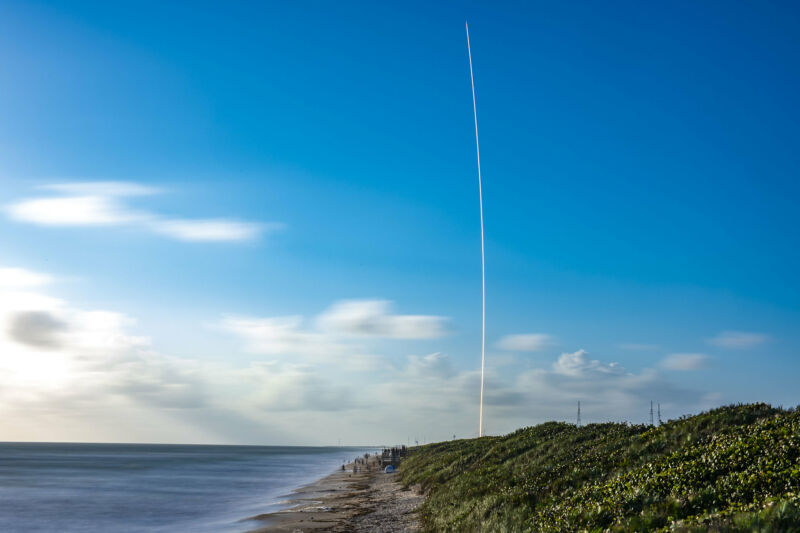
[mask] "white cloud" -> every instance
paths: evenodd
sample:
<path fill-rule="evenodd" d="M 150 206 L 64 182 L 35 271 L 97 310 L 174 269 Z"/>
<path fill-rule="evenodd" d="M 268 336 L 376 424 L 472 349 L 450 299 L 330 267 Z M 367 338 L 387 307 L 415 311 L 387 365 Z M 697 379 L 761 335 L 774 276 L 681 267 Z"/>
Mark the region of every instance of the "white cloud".
<path fill-rule="evenodd" d="M 211 219 L 207 220 L 165 220 L 155 221 L 151 223 L 153 231 L 182 241 L 242 241 L 256 239 L 266 228 L 276 228 L 280 226 L 276 224 L 267 225 L 218 219 Z"/>
<path fill-rule="evenodd" d="M 48 226 L 98 226 L 130 224 L 147 220 L 147 216 L 129 211 L 113 198 L 100 196 L 69 196 L 65 197 L 41 198 L 21 201 L 8 207 L 8 213 L 14 220 Z"/>
<path fill-rule="evenodd" d="M 158 410 L 164 408 L 197 408 L 206 402 L 205 385 L 197 363 L 164 356 L 152 350 L 150 340 L 128 332 L 134 321 L 126 315 L 112 311 L 79 309 L 62 300 L 39 292 L 40 281 L 52 277 L 20 269 L 0 269 L 0 413 L 5 421 L 3 437 L 30 440 L 74 439 L 110 440 L 97 420 L 106 419 L 116 430 L 115 440 L 137 433 L 130 425 L 130 419 L 160 421 L 171 428 L 181 428 L 192 438 L 210 438 L 201 428 L 194 432 L 179 421 L 169 424 Z M 172 434 L 166 429 L 161 435 Z M 23 283 L 8 283 L 15 279 Z"/>
<path fill-rule="evenodd" d="M 300 315 L 277 317 L 250 317 L 233 315 L 224 317 L 220 323 L 221 328 L 235 334 L 245 341 L 245 347 L 249 352 L 266 355 L 289 355 L 314 360 L 335 358 L 362 369 L 372 366 L 368 361 L 370 357 L 360 343 L 373 339 L 428 339 L 443 335 L 446 318 L 437 316 L 411 315 L 394 315 L 390 313 L 391 302 L 382 300 L 346 300 L 335 303 L 310 322 Z"/>
<path fill-rule="evenodd" d="M 613 420 L 640 423 L 646 421 L 650 399 L 661 403 L 665 416 L 677 416 L 698 408 L 703 399 L 700 392 L 675 386 L 654 369 L 645 369 L 638 373 L 629 372 L 618 365 L 596 362 L 595 367 L 576 372 L 565 372 L 557 363 L 552 370 L 533 370 L 522 374 L 515 385 L 520 390 L 526 392 L 524 400 L 537 422 L 550 419 L 575 420 L 577 400 L 580 401 L 584 423 Z"/>
<path fill-rule="evenodd" d="M 338 436 L 350 444 L 381 441 L 391 445 L 415 436 L 428 441 L 476 434 L 480 375 L 477 358 L 466 369 L 442 352 L 391 358 L 371 351 L 374 346 L 387 344 L 375 333 L 386 327 L 368 328 L 370 335 L 319 329 L 316 320 L 293 316 L 270 318 L 225 317 L 221 325 L 241 338 L 251 355 L 229 351 L 200 358 L 175 358 L 156 350 L 154 341 L 135 332 L 136 324 L 132 316 L 109 310 L 80 308 L 43 292 L 42 283 L 51 277 L 20 269 L 0 269 L 10 275 L 0 277 L 0 416 L 3 421 L 2 437 L 8 440 L 59 440 L 332 444 Z M 547 420 L 573 418 L 576 400 L 581 400 L 584 421 L 618 420 L 645 421 L 650 398 L 660 402 L 666 416 L 676 416 L 707 405 L 700 393 L 675 387 L 654 370 L 631 373 L 616 364 L 590 359 L 584 350 L 563 354 L 545 368 L 529 368 L 527 360 L 508 368 L 487 364 L 484 423 L 487 433 L 500 433 Z M 383 308 L 382 316 L 394 316 Z"/>
<path fill-rule="evenodd" d="M 584 423 L 613 420 L 640 423 L 647 420 L 650 399 L 660 402 L 665 416 L 678 416 L 707 404 L 700 392 L 674 386 L 656 370 L 646 369 L 638 373 L 629 372 L 617 364 L 589 359 L 584 349 L 571 353 L 563 353 L 549 368 L 517 369 L 507 375 L 502 375 L 492 366 L 487 366 L 484 413 L 485 430 L 489 434 L 500 434 L 525 426 L 549 420 L 574 420 L 577 401 L 581 401 Z M 369 396 L 374 399 L 374 410 L 379 413 L 392 410 L 391 422 L 402 429 L 411 428 L 418 437 L 425 433 L 445 439 L 455 433 L 461 436 L 474 436 L 477 429 L 477 415 L 481 373 L 476 369 L 460 370 L 453 367 L 446 356 L 437 353 L 422 357 L 410 356 L 406 366 L 378 383 L 368 385 Z M 416 428 L 426 428 L 424 433 Z"/>
<path fill-rule="evenodd" d="M 446 379 L 455 376 L 457 373 L 448 357 L 440 352 L 436 352 L 422 357 L 411 355 L 408 359 L 408 365 L 405 372 L 409 378 L 418 379 L 437 378 Z"/>
<path fill-rule="evenodd" d="M 220 324 L 223 328 L 240 336 L 245 342 L 246 350 L 255 353 L 269 355 L 299 355 L 312 356 L 340 354 L 343 350 L 342 344 L 335 339 L 323 333 L 303 329 L 303 316 L 292 316 L 264 318 L 229 316 L 224 318 Z"/>
<path fill-rule="evenodd" d="M 554 341 L 553 337 L 549 335 L 540 333 L 532 334 L 520 334 L 508 335 L 500 339 L 497 345 L 499 348 L 510 351 L 540 351 L 553 345 Z"/>
<path fill-rule="evenodd" d="M 707 341 L 709 344 L 725 348 L 738 349 L 743 349 L 752 348 L 766 343 L 769 339 L 767 335 L 759 333 L 735 331 L 724 331 Z"/>
<path fill-rule="evenodd" d="M 317 324 L 323 330 L 342 335 L 404 339 L 428 339 L 440 337 L 446 334 L 445 324 L 447 320 L 445 317 L 428 315 L 396 315 L 391 313 L 391 302 L 383 300 L 345 300 L 336 303 L 318 317 Z"/>
<path fill-rule="evenodd" d="M 255 392 L 248 397 L 249 403 L 258 410 L 291 412 L 314 411 L 343 411 L 353 407 L 355 389 L 342 384 L 335 384 L 323 378 L 313 366 L 298 364 L 280 365 L 271 361 L 270 363 L 256 363 L 238 374 L 246 382 L 251 384 Z"/>
<path fill-rule="evenodd" d="M 11 289 L 21 289 L 37 287 L 42 287 L 52 282 L 52 276 L 47 275 L 20 268 L 4 267 L 0 269 L 0 288 Z"/>
<path fill-rule="evenodd" d="M 587 357 L 588 352 L 582 349 L 572 353 L 562 353 L 553 365 L 554 372 L 565 375 L 576 376 L 580 376 L 594 373 L 607 374 L 617 374 L 622 371 L 621 367 L 616 363 L 605 364 L 597 360 L 591 360 Z"/>
<path fill-rule="evenodd" d="M 52 277 L 25 270 L 4 268 L 0 270 L 0 417 L 3 421 L 1 438 L 8 440 L 63 440 L 112 442 L 329 443 L 313 421 L 320 411 L 343 409 L 351 405 L 352 389 L 347 383 L 328 378 L 322 368 L 289 363 L 253 363 L 243 368 L 228 359 L 227 353 L 218 360 L 176 358 L 157 352 L 149 338 L 131 333 L 136 321 L 122 313 L 106 310 L 77 308 L 65 301 L 42 293 L 37 281 Z"/>
<path fill-rule="evenodd" d="M 142 210 L 130 209 L 123 200 L 127 197 L 151 195 L 160 192 L 158 189 L 133 183 L 117 182 L 89 182 L 48 185 L 42 188 L 61 194 L 57 196 L 21 200 L 6 207 L 7 214 L 14 220 L 45 226 L 84 227 L 111 226 L 124 226 L 151 232 L 184 241 L 205 242 L 245 241 L 255 239 L 263 233 L 280 228 L 280 224 L 264 224 L 225 219 L 186 219 L 172 218 Z"/>
<path fill-rule="evenodd" d="M 699 370 L 707 367 L 711 359 L 708 355 L 700 353 L 676 353 L 668 355 L 665 359 L 661 361 L 660 366 L 669 370 L 686 371 Z"/>

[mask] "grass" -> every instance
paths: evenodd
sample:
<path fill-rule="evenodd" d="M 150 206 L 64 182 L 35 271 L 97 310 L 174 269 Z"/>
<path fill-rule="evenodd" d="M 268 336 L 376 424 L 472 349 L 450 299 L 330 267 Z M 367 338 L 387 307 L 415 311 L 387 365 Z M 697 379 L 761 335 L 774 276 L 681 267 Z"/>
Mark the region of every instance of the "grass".
<path fill-rule="evenodd" d="M 578 428 L 571 424 L 551 422 L 519 430 L 506 436 L 443 442 L 415 448 L 402 465 L 401 476 L 405 485 L 420 484 L 429 494 L 420 511 L 426 530 L 434 532 L 600 532 L 667 531 L 800 532 L 800 411 L 774 408 L 764 403 L 723 407 L 699 415 L 678 419 L 656 427 L 613 423 L 593 424 Z"/>

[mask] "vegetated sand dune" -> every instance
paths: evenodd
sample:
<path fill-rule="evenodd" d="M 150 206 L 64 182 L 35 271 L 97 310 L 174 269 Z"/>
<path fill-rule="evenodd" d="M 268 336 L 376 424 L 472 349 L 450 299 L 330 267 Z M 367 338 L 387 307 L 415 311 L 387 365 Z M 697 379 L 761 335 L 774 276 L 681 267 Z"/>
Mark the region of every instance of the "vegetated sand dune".
<path fill-rule="evenodd" d="M 420 512 L 423 524 L 428 530 L 453 532 L 488 531 L 573 532 L 578 531 L 727 531 L 800 532 L 800 411 L 777 409 L 763 403 L 725 407 L 655 426 L 608 423 L 583 426 L 552 422 L 519 430 L 506 436 L 445 442 L 416 448 L 402 466 L 401 475 L 406 486 L 419 485 L 428 493 Z"/>

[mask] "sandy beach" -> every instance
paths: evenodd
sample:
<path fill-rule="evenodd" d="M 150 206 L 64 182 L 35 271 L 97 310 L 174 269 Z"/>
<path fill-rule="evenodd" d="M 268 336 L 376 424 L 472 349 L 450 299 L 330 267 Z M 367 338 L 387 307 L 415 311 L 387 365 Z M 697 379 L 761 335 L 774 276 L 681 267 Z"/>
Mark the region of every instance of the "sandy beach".
<path fill-rule="evenodd" d="M 276 533 L 281 532 L 298 533 L 326 531 L 355 533 L 364 532 L 393 533 L 421 531 L 416 512 L 424 498 L 420 491 L 405 489 L 397 479 L 397 474 L 385 474 L 378 465 L 373 456 L 366 465 L 349 464 L 344 471 L 338 471 L 296 491 L 289 502 L 293 506 L 288 509 L 253 517 L 264 525 L 253 529 L 249 533 Z"/>

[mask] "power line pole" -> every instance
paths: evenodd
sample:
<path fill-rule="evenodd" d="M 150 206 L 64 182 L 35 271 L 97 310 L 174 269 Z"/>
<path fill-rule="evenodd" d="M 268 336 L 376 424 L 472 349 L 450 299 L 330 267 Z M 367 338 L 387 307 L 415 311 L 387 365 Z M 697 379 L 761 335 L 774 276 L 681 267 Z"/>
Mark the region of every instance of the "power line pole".
<path fill-rule="evenodd" d="M 662 421 L 660 407 L 660 401 L 658 404 L 658 422 L 660 426 L 663 422 Z"/>
<path fill-rule="evenodd" d="M 581 427 L 581 411 L 580 400 L 578 401 L 577 412 L 577 422 L 576 426 L 579 427 Z"/>
<path fill-rule="evenodd" d="M 650 426 L 653 426 L 654 424 L 654 417 L 653 406 L 653 402 L 651 399 L 650 404 Z"/>

